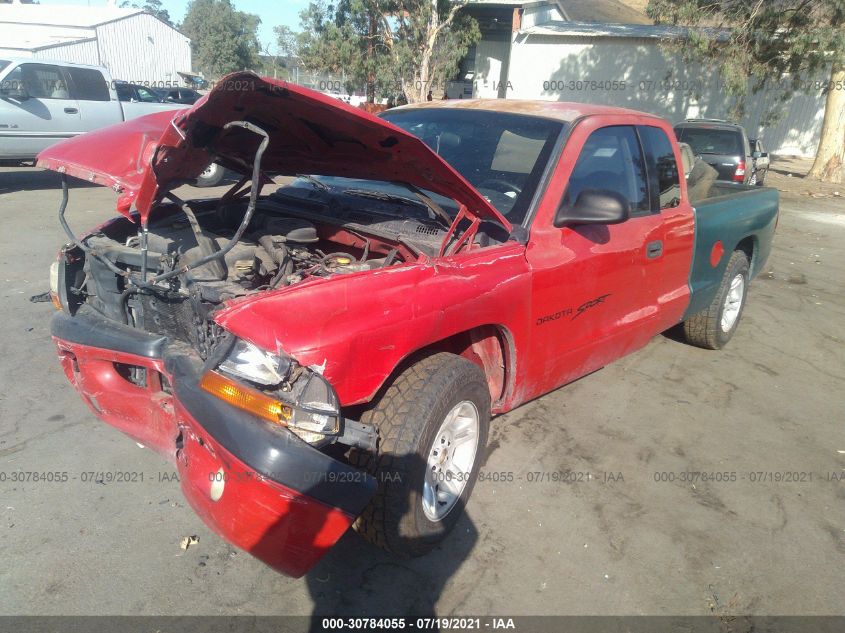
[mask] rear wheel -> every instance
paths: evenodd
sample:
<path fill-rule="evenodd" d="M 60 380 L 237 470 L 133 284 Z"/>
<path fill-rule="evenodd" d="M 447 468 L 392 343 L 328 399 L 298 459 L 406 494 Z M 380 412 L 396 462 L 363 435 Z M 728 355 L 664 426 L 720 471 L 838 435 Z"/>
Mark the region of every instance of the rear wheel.
<path fill-rule="evenodd" d="M 692 316 L 684 322 L 684 332 L 686 340 L 693 345 L 709 349 L 720 349 L 730 341 L 738 326 L 745 304 L 747 293 L 749 270 L 749 259 L 743 251 L 734 251 L 731 256 L 717 294 L 707 309 Z"/>
<path fill-rule="evenodd" d="M 426 553 L 452 531 L 472 490 L 480 465 L 487 438 L 490 414 L 490 394 L 484 374 L 473 362 L 452 354 L 438 353 L 422 360 L 405 370 L 387 390 L 376 406 L 364 415 L 362 421 L 374 424 L 378 428 L 379 442 L 376 454 L 358 452 L 352 455 L 352 461 L 378 478 L 380 487 L 372 501 L 355 523 L 355 529 L 365 538 L 391 552 L 403 556 L 418 556 Z"/>

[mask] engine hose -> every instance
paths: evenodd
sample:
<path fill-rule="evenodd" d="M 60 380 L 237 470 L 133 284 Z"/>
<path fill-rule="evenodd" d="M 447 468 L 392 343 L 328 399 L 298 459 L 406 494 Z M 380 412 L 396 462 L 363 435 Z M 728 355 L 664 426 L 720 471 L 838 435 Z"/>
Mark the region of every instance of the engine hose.
<path fill-rule="evenodd" d="M 283 280 L 294 272 L 295 268 L 293 260 L 289 257 L 286 257 L 286 261 L 284 263 L 280 263 L 277 274 L 273 277 L 269 284 L 269 289 L 275 289 L 279 284 Z M 287 283 L 282 285 L 288 285 Z"/>
<path fill-rule="evenodd" d="M 267 132 L 255 125 L 245 121 L 232 121 L 223 126 L 223 130 L 235 127 L 241 127 L 263 137 L 255 155 L 249 201 L 246 212 L 236 232 L 229 242 L 218 251 L 207 255 L 189 264 L 151 278 L 148 282 L 135 283 L 140 287 L 150 287 L 157 283 L 180 275 L 216 259 L 222 259 L 240 240 L 247 228 L 256 208 L 259 191 L 263 186 L 260 169 L 261 159 L 269 143 L 269 136 Z"/>

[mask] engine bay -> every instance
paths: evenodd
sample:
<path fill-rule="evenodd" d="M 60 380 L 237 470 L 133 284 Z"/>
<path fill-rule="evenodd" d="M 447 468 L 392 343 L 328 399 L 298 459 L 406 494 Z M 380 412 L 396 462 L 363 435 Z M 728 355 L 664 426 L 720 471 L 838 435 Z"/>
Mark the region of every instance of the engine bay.
<path fill-rule="evenodd" d="M 217 327 L 209 317 L 223 302 L 260 292 L 277 290 L 313 279 L 374 270 L 417 260 L 423 251 L 396 237 L 368 233 L 360 226 L 291 214 L 271 199 L 261 199 L 240 238 L 237 234 L 247 203 L 239 200 L 223 203 L 213 200 L 160 206 L 145 236 L 131 220 L 120 218 L 104 225 L 83 241 L 93 255 L 86 258 L 79 247 L 67 251 L 65 274 L 69 307 L 73 311 L 84 303 L 106 316 L 137 328 L 165 335 L 192 344 L 204 357 L 213 345 Z M 169 278 L 154 284 L 142 283 L 169 274 Z"/>

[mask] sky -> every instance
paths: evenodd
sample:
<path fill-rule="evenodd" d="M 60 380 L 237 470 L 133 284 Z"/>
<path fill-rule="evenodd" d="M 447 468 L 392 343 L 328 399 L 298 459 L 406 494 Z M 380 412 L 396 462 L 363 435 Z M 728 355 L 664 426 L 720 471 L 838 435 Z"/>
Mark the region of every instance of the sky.
<path fill-rule="evenodd" d="M 273 27 L 279 25 L 286 25 L 295 30 L 299 30 L 299 12 L 307 6 L 309 0 L 231 0 L 237 10 L 258 15 L 261 19 L 261 24 L 259 28 L 259 38 L 263 47 L 269 44 L 271 53 L 275 53 L 275 38 L 273 32 Z M 162 4 L 168 11 L 173 22 L 181 22 L 184 17 L 188 0 L 162 0 Z M 40 4 L 45 5 L 55 4 L 74 5 L 103 6 L 107 4 L 106 0 L 40 0 Z M 129 0 L 134 4 L 143 5 L 143 0 Z"/>

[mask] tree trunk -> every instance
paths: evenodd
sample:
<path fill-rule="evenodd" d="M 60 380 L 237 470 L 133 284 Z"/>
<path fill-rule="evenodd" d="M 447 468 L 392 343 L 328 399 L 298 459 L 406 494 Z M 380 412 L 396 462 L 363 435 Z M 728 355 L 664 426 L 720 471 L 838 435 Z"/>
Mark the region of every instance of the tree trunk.
<path fill-rule="evenodd" d="M 825 112 L 819 145 L 814 163 L 808 174 L 809 178 L 831 183 L 842 183 L 845 164 L 845 61 L 841 60 L 832 67 L 830 89 L 827 95 Z"/>
<path fill-rule="evenodd" d="M 374 53 L 374 40 L 373 40 L 376 28 L 375 22 L 375 18 L 372 8 L 369 11 L 368 37 L 367 52 L 369 65 L 373 63 Z M 366 89 L 366 101 L 371 104 L 375 102 L 375 77 L 372 71 L 370 71 L 367 78 Z"/>

